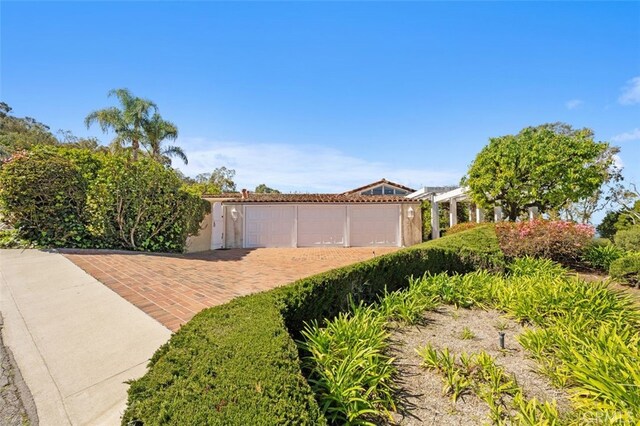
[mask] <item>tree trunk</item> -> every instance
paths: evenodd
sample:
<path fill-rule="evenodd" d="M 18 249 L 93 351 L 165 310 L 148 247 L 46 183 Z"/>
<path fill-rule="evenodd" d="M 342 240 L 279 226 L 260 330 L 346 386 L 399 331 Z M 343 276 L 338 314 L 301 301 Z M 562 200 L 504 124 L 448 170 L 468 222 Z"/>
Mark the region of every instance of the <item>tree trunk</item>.
<path fill-rule="evenodd" d="M 507 208 L 507 215 L 508 219 L 510 222 L 514 222 L 517 220 L 518 216 L 518 207 L 515 205 L 509 205 Z"/>
<path fill-rule="evenodd" d="M 138 156 L 139 144 L 139 143 L 137 139 L 133 139 L 132 142 L 132 155 L 133 161 L 137 161 Z"/>

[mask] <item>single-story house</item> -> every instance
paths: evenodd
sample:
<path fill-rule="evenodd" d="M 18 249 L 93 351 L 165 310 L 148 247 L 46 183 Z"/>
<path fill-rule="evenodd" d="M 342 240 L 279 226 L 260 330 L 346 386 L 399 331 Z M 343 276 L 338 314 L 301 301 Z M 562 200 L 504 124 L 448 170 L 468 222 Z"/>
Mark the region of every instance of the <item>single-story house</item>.
<path fill-rule="evenodd" d="M 339 194 L 261 194 L 247 192 L 213 195 L 203 197 L 212 203 L 212 212 L 204 219 L 200 234 L 189 238 L 187 251 L 192 252 L 226 248 L 287 247 L 341 247 L 410 246 L 421 242 L 421 220 L 420 201 L 405 197 L 414 189 L 382 179 L 376 182 Z"/>

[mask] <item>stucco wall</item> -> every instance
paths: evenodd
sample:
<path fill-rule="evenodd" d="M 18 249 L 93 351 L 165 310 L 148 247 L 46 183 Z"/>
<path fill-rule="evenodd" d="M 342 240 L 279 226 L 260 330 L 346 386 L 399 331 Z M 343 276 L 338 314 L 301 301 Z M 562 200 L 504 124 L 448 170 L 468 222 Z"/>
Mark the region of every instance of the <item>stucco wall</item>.
<path fill-rule="evenodd" d="M 211 249 L 212 225 L 212 216 L 209 212 L 204 218 L 200 225 L 200 230 L 198 234 L 187 238 L 186 248 L 186 252 L 189 253 L 207 251 Z"/>
<path fill-rule="evenodd" d="M 413 204 L 402 204 L 402 246 L 411 246 L 422 242 L 422 219 L 420 203 Z M 408 218 L 408 213 L 410 206 L 413 210 L 413 218 Z"/>

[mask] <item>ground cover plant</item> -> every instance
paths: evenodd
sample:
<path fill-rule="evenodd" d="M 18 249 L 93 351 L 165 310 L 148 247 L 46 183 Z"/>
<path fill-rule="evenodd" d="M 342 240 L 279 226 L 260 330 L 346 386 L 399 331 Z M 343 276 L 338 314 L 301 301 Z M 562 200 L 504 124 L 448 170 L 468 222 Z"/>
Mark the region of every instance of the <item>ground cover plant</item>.
<path fill-rule="evenodd" d="M 455 401 L 469 392 L 475 392 L 489 407 L 490 418 L 494 423 L 537 424 L 582 423 L 586 422 L 629 423 L 640 421 L 640 391 L 636 386 L 640 381 L 640 336 L 637 331 L 640 324 L 640 313 L 625 295 L 611 291 L 602 283 L 586 283 L 570 276 L 565 269 L 552 261 L 527 258 L 514 261 L 507 276 L 480 272 L 451 276 L 444 274 L 428 275 L 418 280 L 412 280 L 404 295 L 392 294 L 366 309 L 369 322 L 383 321 L 387 328 L 397 318 L 393 305 L 410 306 L 423 298 L 429 301 L 428 308 L 433 308 L 436 302 L 451 304 L 461 308 L 475 307 L 502 311 L 517 321 L 530 325 L 517 337 L 520 343 L 537 363 L 540 373 L 546 376 L 556 387 L 566 389 L 571 394 L 572 410 L 561 417 L 554 402 L 527 398 L 515 380 L 498 367 L 486 354 L 462 354 L 457 357 L 446 349 L 438 351 L 428 346 L 419 349 L 426 367 L 440 370 L 444 378 L 444 392 Z M 339 356 L 339 351 L 318 352 L 312 339 L 301 344 L 312 353 L 304 360 L 314 374 L 320 373 L 324 381 L 320 388 L 311 381 L 323 409 L 331 407 L 333 415 L 342 408 L 334 402 L 335 367 L 362 362 L 354 352 L 332 366 L 323 362 L 327 356 Z M 394 403 L 373 401 L 365 412 L 339 417 L 341 423 L 354 424 L 372 422 L 376 417 L 387 416 Z M 307 337 L 331 335 L 335 340 L 347 342 L 358 337 L 358 328 L 340 327 L 339 334 L 331 321 L 324 329 L 312 322 L 304 333 Z M 381 333 L 376 348 L 387 364 L 389 360 L 388 342 L 384 345 L 384 327 L 376 322 Z M 416 310 L 406 317 L 408 323 L 415 323 L 421 315 Z M 347 388 L 360 386 L 355 376 L 352 382 L 342 383 Z M 375 394 L 374 390 L 360 395 Z M 384 387 L 388 394 L 388 381 Z"/>

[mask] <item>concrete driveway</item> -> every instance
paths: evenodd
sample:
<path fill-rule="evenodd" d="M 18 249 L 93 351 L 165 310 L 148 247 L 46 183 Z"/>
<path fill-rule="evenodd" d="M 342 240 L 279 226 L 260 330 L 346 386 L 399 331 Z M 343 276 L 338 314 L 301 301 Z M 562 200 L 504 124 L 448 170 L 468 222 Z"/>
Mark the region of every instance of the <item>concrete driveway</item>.
<path fill-rule="evenodd" d="M 279 248 L 218 250 L 201 254 L 181 255 L 156 255 L 126 252 L 90 251 L 65 252 L 66 257 L 105 285 L 167 327 L 174 331 L 204 308 L 225 303 L 236 297 L 270 289 L 312 275 L 331 269 L 367 259 L 397 250 L 397 248 L 386 247 L 382 248 Z"/>
<path fill-rule="evenodd" d="M 40 425 L 118 425 L 126 402 L 127 380 L 137 378 L 144 374 L 148 360 L 159 346 L 168 340 L 170 331 L 78 268 L 62 255 L 34 250 L 0 250 L 0 309 L 4 318 L 3 336 L 5 345 L 11 350 L 35 403 Z"/>

